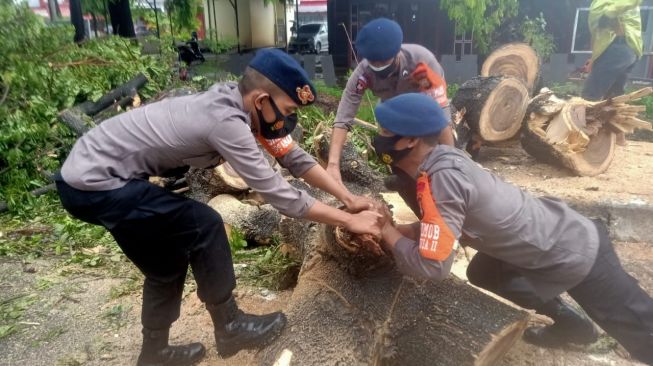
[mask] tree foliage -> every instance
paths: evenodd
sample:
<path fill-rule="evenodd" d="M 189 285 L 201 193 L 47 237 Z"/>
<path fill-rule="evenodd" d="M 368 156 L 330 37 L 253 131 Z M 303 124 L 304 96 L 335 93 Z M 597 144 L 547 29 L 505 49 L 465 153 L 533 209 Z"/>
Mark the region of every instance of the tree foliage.
<path fill-rule="evenodd" d="M 172 18 L 172 22 L 176 32 L 197 30 L 199 23 L 197 16 L 198 10 L 200 10 L 202 5 L 201 0 L 165 0 L 165 8 L 167 12 L 169 12 Z"/>
<path fill-rule="evenodd" d="M 449 16 L 456 24 L 456 31 L 460 34 L 464 32 L 472 32 L 474 41 L 477 48 L 480 52 L 487 52 L 491 43 L 492 35 L 495 29 L 506 19 L 516 15 L 518 7 L 518 0 L 441 0 L 441 8 L 447 11 Z"/>
<path fill-rule="evenodd" d="M 12 205 L 28 197 L 27 191 L 43 184 L 44 180 L 39 172 L 43 170 L 54 171 L 59 168 L 74 140 L 71 132 L 57 121 L 58 112 L 85 100 L 95 100 L 111 89 L 125 82 L 141 71 L 150 79 L 145 91 L 146 97 L 168 81 L 169 65 L 151 57 L 141 55 L 138 46 L 130 41 L 116 37 L 91 40 L 78 45 L 72 42 L 73 29 L 70 25 L 48 26 L 23 3 L 18 5 L 11 1 L 0 1 L 0 90 L 0 175 L 0 200 L 6 200 Z"/>

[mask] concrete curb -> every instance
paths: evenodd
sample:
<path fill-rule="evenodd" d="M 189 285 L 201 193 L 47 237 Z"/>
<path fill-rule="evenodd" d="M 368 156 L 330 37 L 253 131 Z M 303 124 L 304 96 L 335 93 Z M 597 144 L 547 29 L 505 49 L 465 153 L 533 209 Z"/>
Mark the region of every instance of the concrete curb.
<path fill-rule="evenodd" d="M 567 201 L 570 206 L 586 216 L 591 217 L 597 217 L 603 220 L 608 226 L 612 239 L 620 241 L 641 242 L 653 243 L 653 205 L 646 201 L 636 199 L 628 202 L 612 201 L 589 202 L 583 201 Z"/>

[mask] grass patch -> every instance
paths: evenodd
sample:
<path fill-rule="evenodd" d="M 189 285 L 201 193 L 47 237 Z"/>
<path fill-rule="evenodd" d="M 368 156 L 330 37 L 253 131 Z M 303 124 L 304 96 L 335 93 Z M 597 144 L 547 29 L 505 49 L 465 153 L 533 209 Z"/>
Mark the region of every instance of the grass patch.
<path fill-rule="evenodd" d="M 4 300 L 0 304 L 0 339 L 8 336 L 16 332 L 19 328 L 19 324 L 20 320 L 24 314 L 38 299 L 37 295 L 33 294 L 20 294 Z"/>
<path fill-rule="evenodd" d="M 238 279 L 248 284 L 275 290 L 283 290 L 292 287 L 296 284 L 297 276 L 299 272 L 300 264 L 297 260 L 284 253 L 280 244 L 278 244 L 278 240 L 274 240 L 275 245 L 258 247 L 251 249 L 237 251 L 234 255 L 234 262 L 243 267 L 238 272 Z"/>
<path fill-rule="evenodd" d="M 120 304 L 119 305 L 115 305 L 106 311 L 104 312 L 103 316 L 110 326 L 116 329 L 119 329 L 127 325 L 129 321 L 128 316 L 129 311 L 131 307 Z"/>
<path fill-rule="evenodd" d="M 141 274 L 139 277 L 135 277 L 127 279 L 123 281 L 119 284 L 111 287 L 109 293 L 109 299 L 114 300 L 126 296 L 140 292 L 142 288 L 143 281 L 143 277 Z"/>

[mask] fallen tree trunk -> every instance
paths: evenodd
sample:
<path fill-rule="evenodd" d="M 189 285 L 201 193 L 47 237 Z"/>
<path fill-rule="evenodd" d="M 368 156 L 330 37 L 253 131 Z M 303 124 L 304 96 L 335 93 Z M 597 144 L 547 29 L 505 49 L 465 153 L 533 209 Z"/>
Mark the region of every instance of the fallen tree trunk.
<path fill-rule="evenodd" d="M 539 82 L 540 74 L 540 61 L 538 56 L 534 49 L 525 43 L 509 43 L 498 48 L 489 55 L 482 66 L 480 75 L 484 77 L 495 76 L 500 76 L 513 77 L 519 79 L 524 82 L 531 95 Z"/>
<path fill-rule="evenodd" d="M 123 108 L 134 103 L 140 104 L 140 99 L 137 95 L 137 90 L 146 84 L 147 79 L 144 75 L 139 73 L 138 75 L 126 83 L 110 91 L 98 100 L 97 102 L 87 101 L 71 108 L 66 109 L 59 114 L 59 119 L 76 133 L 78 137 L 83 135 L 96 125 L 90 117 L 101 112 L 105 109 L 112 106 L 116 103 Z"/>
<path fill-rule="evenodd" d="M 290 239 L 282 229 L 282 242 L 295 241 L 299 233 L 302 237 L 297 252 L 304 254 L 302 268 L 292 298 L 285 311 L 289 323 L 279 337 L 263 351 L 261 365 L 329 365 L 338 364 L 403 365 L 495 365 L 520 337 L 527 324 L 528 314 L 496 300 L 455 278 L 436 283 L 410 279 L 397 272 L 390 257 L 359 244 L 359 250 L 352 250 L 342 245 L 338 230 L 324 225 L 312 227 L 297 220 L 285 224 L 292 228 Z"/>
<path fill-rule="evenodd" d="M 452 102 L 457 110 L 465 110 L 464 120 L 474 134 L 480 136 L 482 140 L 492 142 L 503 141 L 511 138 L 518 133 L 527 110 L 529 98 L 527 88 L 519 79 L 497 76 L 491 77 L 477 77 L 462 84 Z"/>
<path fill-rule="evenodd" d="M 220 214 L 224 223 L 227 234 L 234 228 L 241 232 L 246 240 L 255 242 L 261 244 L 270 244 L 275 236 L 279 236 L 279 226 L 281 219 L 281 214 L 269 204 L 257 205 L 253 205 L 241 202 L 233 196 L 224 194 L 211 199 L 207 204 Z"/>
<path fill-rule="evenodd" d="M 645 106 L 634 106 L 626 103 L 653 93 L 653 88 L 646 88 L 630 94 L 599 102 L 591 102 L 578 98 L 563 100 L 556 97 L 548 90 L 532 99 L 526 119 L 521 140 L 523 148 L 538 160 L 551 164 L 563 166 L 580 176 L 594 176 L 607 170 L 614 157 L 616 140 L 615 132 L 631 133 L 635 128 L 651 129 L 651 124 L 637 118 L 637 115 L 645 110 Z"/>
<path fill-rule="evenodd" d="M 343 182 L 350 182 L 362 187 L 366 187 L 370 191 L 375 192 L 379 192 L 387 190 L 383 184 L 381 175 L 370 168 L 367 162 L 357 151 L 349 138 L 343 147 L 341 155 L 340 164 L 341 175 Z M 314 154 L 321 165 L 326 167 L 328 160 L 331 137 L 331 133 L 320 124 L 314 131 L 313 142 Z M 369 150 L 373 150 L 370 145 Z"/>
<path fill-rule="evenodd" d="M 111 106 L 118 101 L 127 97 L 132 98 L 137 94 L 137 90 L 143 87 L 147 83 L 147 79 L 141 72 L 139 74 L 124 84 L 111 90 L 95 102 L 87 101 L 77 106 L 78 109 L 83 113 L 87 115 L 92 116 Z"/>
<path fill-rule="evenodd" d="M 305 220 L 282 217 L 278 225 L 281 243 L 294 249 L 290 251 L 302 262 L 301 274 L 291 300 L 285 311 L 289 323 L 280 336 L 261 352 L 261 363 L 265 365 L 320 365 L 343 364 L 432 365 L 493 365 L 504 355 L 521 335 L 529 318 L 527 313 L 505 304 L 454 278 L 437 283 L 418 281 L 403 277 L 394 267 L 392 257 L 384 253 L 376 241 L 368 236 L 351 235 L 339 228 L 316 224 Z M 362 184 L 346 179 L 345 183 L 352 192 L 380 197 L 374 187 L 381 186 L 381 182 L 369 184 L 378 174 L 363 176 L 362 166 L 369 168 L 355 151 L 345 160 L 343 176 L 351 177 L 361 176 Z M 321 201 L 333 205 L 340 205 L 332 196 L 308 186 L 301 179 L 290 179 L 290 184 L 307 192 Z M 229 198 L 236 213 L 245 211 L 243 204 Z M 212 204 L 224 217 L 228 216 L 227 207 Z M 255 222 L 259 220 L 246 218 L 240 222 Z"/>

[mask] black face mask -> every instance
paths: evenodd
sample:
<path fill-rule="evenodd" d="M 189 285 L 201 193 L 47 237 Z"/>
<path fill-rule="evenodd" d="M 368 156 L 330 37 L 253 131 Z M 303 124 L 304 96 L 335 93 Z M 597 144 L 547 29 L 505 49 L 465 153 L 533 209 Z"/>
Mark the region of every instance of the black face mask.
<path fill-rule="evenodd" d="M 401 150 L 395 150 L 394 146 L 403 136 L 396 135 L 388 137 L 389 136 L 379 136 L 374 137 L 372 144 L 377 154 L 385 164 L 390 165 L 394 165 L 409 154 L 412 148 L 408 148 Z"/>
<path fill-rule="evenodd" d="M 266 121 L 260 109 L 256 109 L 259 121 L 259 127 L 261 136 L 268 140 L 281 138 L 290 134 L 296 127 L 298 118 L 296 113 L 292 113 L 287 116 L 283 115 L 272 98 L 269 96 L 269 100 L 275 114 L 275 118 L 273 122 Z"/>
<path fill-rule="evenodd" d="M 374 71 L 374 70 L 370 68 L 370 69 L 377 77 L 381 79 L 385 79 L 391 76 L 397 69 L 397 65 L 396 58 L 395 58 L 390 66 L 380 71 Z"/>

